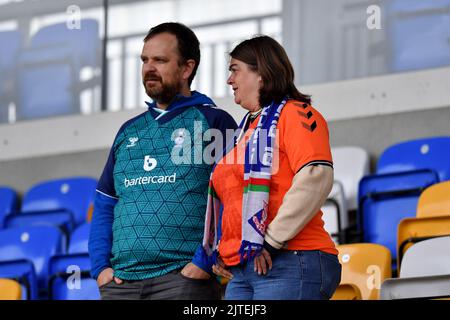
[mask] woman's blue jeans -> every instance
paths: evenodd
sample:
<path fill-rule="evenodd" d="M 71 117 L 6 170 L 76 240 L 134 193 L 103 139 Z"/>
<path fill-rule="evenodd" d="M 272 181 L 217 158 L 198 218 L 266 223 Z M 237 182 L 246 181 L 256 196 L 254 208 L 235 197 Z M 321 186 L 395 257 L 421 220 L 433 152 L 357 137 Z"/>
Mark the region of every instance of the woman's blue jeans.
<path fill-rule="evenodd" d="M 340 282 L 341 276 L 341 266 L 336 255 L 329 254 L 321 251 L 316 250 L 314 251 L 283 251 L 272 258 L 272 270 L 268 270 L 267 275 L 259 275 L 254 270 L 254 265 L 253 261 L 229 268 L 233 275 L 233 279 L 227 284 L 225 295 L 225 300 L 325 300 L 330 299 Z"/>

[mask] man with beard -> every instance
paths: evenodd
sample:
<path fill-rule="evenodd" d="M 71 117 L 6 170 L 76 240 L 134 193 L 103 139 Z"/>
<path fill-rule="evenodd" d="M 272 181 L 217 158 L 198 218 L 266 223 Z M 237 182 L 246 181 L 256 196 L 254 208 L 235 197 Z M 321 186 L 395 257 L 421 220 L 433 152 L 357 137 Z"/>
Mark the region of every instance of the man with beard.
<path fill-rule="evenodd" d="M 151 29 L 145 37 L 141 56 L 143 84 L 147 94 L 154 101 L 148 104 L 147 111 L 123 124 L 116 136 L 103 172 L 97 187 L 89 243 L 92 276 L 96 279 L 103 299 L 220 299 L 220 289 L 217 281 L 212 275 L 212 264 L 201 245 L 203 235 L 208 183 L 213 163 L 203 158 L 199 161 L 192 161 L 191 153 L 200 152 L 201 156 L 209 141 L 202 136 L 210 129 L 220 130 L 214 141 L 219 147 L 214 150 L 222 152 L 225 146 L 226 129 L 236 129 L 237 125 L 229 114 L 215 107 L 212 100 L 199 92 L 191 91 L 190 87 L 200 61 L 199 41 L 191 29 L 179 23 L 163 23 Z"/>

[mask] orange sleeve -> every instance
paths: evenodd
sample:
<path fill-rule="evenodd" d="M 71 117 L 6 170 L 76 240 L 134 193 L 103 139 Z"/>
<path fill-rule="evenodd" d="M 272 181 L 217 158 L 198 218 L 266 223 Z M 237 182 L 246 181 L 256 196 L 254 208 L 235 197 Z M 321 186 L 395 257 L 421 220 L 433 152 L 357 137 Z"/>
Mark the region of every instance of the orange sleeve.
<path fill-rule="evenodd" d="M 293 100 L 289 100 L 281 112 L 278 126 L 279 132 L 279 143 L 281 151 L 286 153 L 291 168 L 294 174 L 307 165 L 314 164 L 319 164 L 332 166 L 332 158 L 329 141 L 329 133 L 327 123 L 321 114 L 310 105 Z"/>

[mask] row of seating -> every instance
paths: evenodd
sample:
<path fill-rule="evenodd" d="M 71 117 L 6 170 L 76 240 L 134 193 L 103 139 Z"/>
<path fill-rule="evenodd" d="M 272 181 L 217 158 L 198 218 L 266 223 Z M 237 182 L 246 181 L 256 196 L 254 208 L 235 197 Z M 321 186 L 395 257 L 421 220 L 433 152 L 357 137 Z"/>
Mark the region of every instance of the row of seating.
<path fill-rule="evenodd" d="M 0 230 L 0 278 L 10 278 L 20 283 L 22 287 L 22 298 L 27 299 L 76 299 L 99 298 L 99 293 L 94 280 L 90 278 L 90 261 L 88 251 L 88 243 L 90 224 L 86 223 L 78 227 L 73 233 L 69 244 L 67 247 L 65 235 L 57 228 L 53 226 L 33 226 L 17 227 Z"/>
<path fill-rule="evenodd" d="M 93 76 L 88 79 L 81 74 L 83 70 L 96 70 L 100 68 L 101 46 L 98 21 L 93 19 L 81 19 L 79 28 L 69 28 L 66 22 L 59 23 L 43 27 L 28 40 L 20 30 L 0 31 L 0 123 L 8 121 L 8 106 L 13 102 L 16 106 L 15 118 L 22 120 L 77 113 L 80 113 L 80 92 L 100 85 L 100 76 Z"/>
<path fill-rule="evenodd" d="M 68 236 L 79 225 L 86 222 L 93 208 L 92 205 L 97 183 L 97 179 L 89 177 L 72 177 L 43 181 L 32 186 L 25 193 L 21 201 L 19 201 L 19 196 L 15 190 L 7 186 L 0 187 L 0 229 L 10 227 L 28 225 L 44 224 L 57 225 Z"/>
<path fill-rule="evenodd" d="M 369 175 L 369 158 L 367 152 L 357 147 L 340 147 L 332 149 L 335 171 L 335 182 L 328 203 L 323 207 L 325 226 L 339 244 L 346 244 L 350 225 L 350 212 L 357 210 L 357 235 L 361 235 L 360 242 L 377 243 L 389 249 L 392 261 L 391 270 L 399 269 L 404 253 L 412 243 L 434 236 L 449 234 L 447 212 L 443 208 L 447 200 L 449 184 L 441 181 L 450 178 L 449 161 L 444 161 L 449 155 L 450 137 L 435 137 L 410 141 L 391 146 L 380 156 L 376 174 Z M 27 226 L 38 226 L 57 227 L 63 243 L 61 251 L 52 251 L 47 256 L 48 262 L 53 255 L 81 253 L 70 249 L 76 228 L 88 220 L 97 181 L 92 178 L 77 177 L 68 179 L 59 179 L 40 183 L 30 188 L 19 203 L 17 194 L 11 189 L 6 188 L 0 189 L 4 196 L 0 196 L 0 223 L 7 232 Z M 42 263 L 35 268 L 41 292 L 48 289 L 49 275 L 52 274 L 47 265 L 42 273 Z M 2 255 L 1 260 L 12 260 L 12 256 Z M 330 228 L 330 221 L 334 223 L 335 229 Z M 87 264 L 84 264 L 84 272 L 88 272 Z M 35 294 L 29 296 L 35 298 L 40 296 Z M 1 248 L 6 246 L 0 241 Z M 22 234 L 30 234 L 22 230 Z M 19 259 L 26 258 L 23 254 Z"/>
<path fill-rule="evenodd" d="M 95 281 L 89 276 L 90 264 L 88 252 L 89 223 L 93 208 L 93 199 L 97 183 L 96 179 L 88 177 L 72 177 L 45 181 L 33 185 L 25 193 L 21 201 L 17 193 L 12 188 L 0 187 L 0 278 L 8 278 L 18 281 L 22 287 L 22 299 L 85 299 L 90 297 L 98 298 L 99 296 Z M 68 287 L 67 282 L 73 281 L 73 285 Z M 68 288 L 75 287 L 74 291 Z"/>
<path fill-rule="evenodd" d="M 341 282 L 332 298 L 334 300 L 385 300 L 423 298 L 431 299 L 450 298 L 450 256 L 443 249 L 450 245 L 450 236 L 431 238 L 415 244 L 406 252 L 400 271 L 399 278 L 392 278 L 391 271 L 391 259 L 390 250 L 384 246 L 376 244 L 366 243 L 347 244 L 338 246 L 339 254 L 339 260 L 343 268 Z"/>
<path fill-rule="evenodd" d="M 431 137 L 402 142 L 390 146 L 380 155 L 375 173 L 369 175 L 369 158 L 367 152 L 360 148 L 352 147 L 337 147 L 332 149 L 335 172 L 335 182 L 327 203 L 323 207 L 325 227 L 335 237 L 336 243 L 341 244 L 355 241 L 380 244 L 389 248 L 394 262 L 397 258 L 397 227 L 402 219 L 415 217 L 419 198 L 423 191 L 429 187 L 443 181 L 450 180 L 450 137 Z M 356 228 L 351 224 L 350 213 L 356 209 Z"/>

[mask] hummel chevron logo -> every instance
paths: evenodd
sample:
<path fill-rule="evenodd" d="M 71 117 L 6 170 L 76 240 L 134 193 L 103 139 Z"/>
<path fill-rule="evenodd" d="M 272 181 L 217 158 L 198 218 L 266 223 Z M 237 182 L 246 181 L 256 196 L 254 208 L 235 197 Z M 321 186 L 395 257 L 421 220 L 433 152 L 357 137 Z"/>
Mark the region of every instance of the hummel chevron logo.
<path fill-rule="evenodd" d="M 293 103 L 295 106 L 305 109 L 308 107 L 308 104 L 304 103 Z"/>
<path fill-rule="evenodd" d="M 305 113 L 301 111 L 297 110 L 298 114 L 303 117 L 309 119 L 313 116 L 311 115 L 313 115 L 311 111 L 310 111 L 307 113 Z"/>
<path fill-rule="evenodd" d="M 303 127 L 307 129 L 311 132 L 312 132 L 316 129 L 317 125 L 316 121 L 315 120 L 311 125 L 309 125 L 306 123 L 302 122 Z"/>

